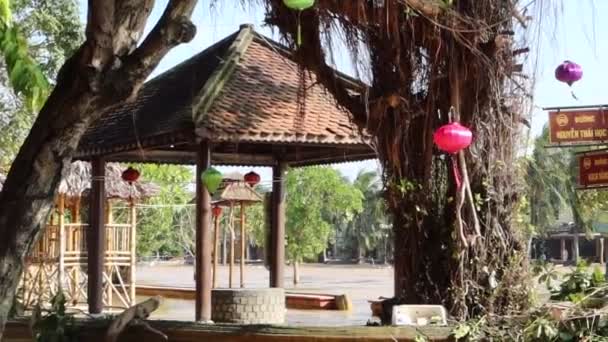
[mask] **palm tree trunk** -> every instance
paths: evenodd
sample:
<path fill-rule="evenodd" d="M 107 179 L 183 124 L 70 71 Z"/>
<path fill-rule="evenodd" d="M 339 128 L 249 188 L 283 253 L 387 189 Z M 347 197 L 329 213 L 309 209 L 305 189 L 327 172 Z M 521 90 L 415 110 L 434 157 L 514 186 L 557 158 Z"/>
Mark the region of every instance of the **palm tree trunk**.
<path fill-rule="evenodd" d="M 299 263 L 298 261 L 294 261 L 293 264 L 293 270 L 294 272 L 293 277 L 293 281 L 294 287 L 298 287 L 296 286 L 298 285 L 300 280 L 299 275 Z"/>

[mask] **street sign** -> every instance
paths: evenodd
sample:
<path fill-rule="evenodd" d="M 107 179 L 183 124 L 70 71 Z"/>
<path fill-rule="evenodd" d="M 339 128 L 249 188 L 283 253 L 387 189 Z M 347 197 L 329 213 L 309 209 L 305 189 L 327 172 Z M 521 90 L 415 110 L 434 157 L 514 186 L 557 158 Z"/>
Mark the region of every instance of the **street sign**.
<path fill-rule="evenodd" d="M 591 152 L 579 155 L 579 185 L 583 188 L 591 188 L 604 187 L 608 186 L 608 151 L 605 150 L 600 152 Z"/>
<path fill-rule="evenodd" d="M 586 145 L 601 144 L 608 142 L 608 108 L 598 107 L 593 108 L 580 108 L 568 110 L 564 109 L 558 109 L 549 111 L 550 142 L 553 145 L 573 145 L 582 144 Z"/>

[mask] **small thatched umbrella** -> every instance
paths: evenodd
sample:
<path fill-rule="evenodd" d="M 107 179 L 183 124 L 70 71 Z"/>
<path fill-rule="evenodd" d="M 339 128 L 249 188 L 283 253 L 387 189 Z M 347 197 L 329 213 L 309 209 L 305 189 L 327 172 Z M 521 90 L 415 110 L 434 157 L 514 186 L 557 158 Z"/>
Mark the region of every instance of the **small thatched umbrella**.
<path fill-rule="evenodd" d="M 213 198 L 213 206 L 227 206 L 231 208 L 230 225 L 231 230 L 230 245 L 231 251 L 230 256 L 229 279 L 229 287 L 232 287 L 232 283 L 234 262 L 234 223 L 232 214 L 235 203 L 240 204 L 241 208 L 240 214 L 241 244 L 240 273 L 240 286 L 244 287 L 245 246 L 245 206 L 249 204 L 258 203 L 263 201 L 262 196 L 254 190 L 251 186 L 244 182 L 242 176 L 238 177 L 232 173 L 229 177 L 225 177 L 222 186 Z M 217 254 L 218 236 L 218 218 L 216 218 L 216 227 L 214 237 L 214 255 L 213 266 L 214 288 L 216 285 Z"/>

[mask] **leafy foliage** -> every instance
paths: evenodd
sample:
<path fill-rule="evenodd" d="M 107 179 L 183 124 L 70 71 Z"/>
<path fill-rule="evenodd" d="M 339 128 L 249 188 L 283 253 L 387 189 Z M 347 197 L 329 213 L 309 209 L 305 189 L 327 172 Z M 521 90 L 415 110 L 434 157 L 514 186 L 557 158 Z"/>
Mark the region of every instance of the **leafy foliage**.
<path fill-rule="evenodd" d="M 590 230 L 592 222 L 596 220 L 600 214 L 608 210 L 608 192 L 599 190 L 576 191 L 577 160 L 574 153 L 588 148 L 577 147 L 554 149 L 545 148 L 549 142 L 549 129 L 545 127 L 542 134 L 536 139 L 532 156 L 527 162 L 527 190 L 529 205 L 530 222 L 535 228 L 537 234 L 544 234 L 555 225 L 561 211 L 568 210 L 572 212 L 574 221 L 581 230 Z"/>
<path fill-rule="evenodd" d="M 25 138 L 34 120 L 36 111 L 40 109 L 46 98 L 60 67 L 68 56 L 74 52 L 82 40 L 83 28 L 78 15 L 78 3 L 74 0 L 59 0 L 55 1 L 37 0 L 0 0 L 0 51 L 3 57 L 0 67 L 0 129 L 3 133 L 0 137 L 0 171 L 7 171 L 22 142 Z"/>
<path fill-rule="evenodd" d="M 301 262 L 306 258 L 314 258 L 325 249 L 329 240 L 334 234 L 331 221 L 341 219 L 351 221 L 363 208 L 363 195 L 359 190 L 354 188 L 334 169 L 322 167 L 312 167 L 308 168 L 293 169 L 288 172 L 286 183 L 287 191 L 287 210 L 286 234 L 287 246 L 286 251 L 289 259 L 294 262 Z"/>
<path fill-rule="evenodd" d="M 577 264 L 575 269 L 565 276 L 565 280 L 561 284 L 558 290 L 552 292 L 551 299 L 562 300 L 567 300 L 576 303 L 583 301 L 591 293 L 597 292 L 599 288 L 606 285 L 602 271 L 597 267 L 591 272 L 588 266 L 584 261 L 577 262 Z"/>
<path fill-rule="evenodd" d="M 184 249 L 180 243 L 179 228 L 180 217 L 189 213 L 192 209 L 185 206 L 192 199 L 186 185 L 190 183 L 193 178 L 192 169 L 183 166 L 146 164 L 138 166 L 144 180 L 153 182 L 161 187 L 160 194 L 147 200 L 144 204 L 150 206 L 140 209 L 137 237 L 137 252 L 139 256 L 149 256 L 157 254 L 164 255 L 182 255 Z"/>
<path fill-rule="evenodd" d="M 20 31 L 13 23 L 12 13 L 10 10 L 9 0 L 0 0 L 0 51 L 2 52 L 12 88 L 18 94 L 22 94 L 26 100 L 26 104 L 31 111 L 38 111 L 44 103 L 49 92 L 49 85 L 39 65 L 30 55 L 27 40 Z"/>
<path fill-rule="evenodd" d="M 36 342 L 63 342 L 76 341 L 75 332 L 73 328 L 74 316 L 66 312 L 66 298 L 61 290 L 51 300 L 51 308 L 44 315 L 42 308 L 38 304 L 34 309 L 31 319 L 32 323 L 32 329 L 34 336 Z"/>
<path fill-rule="evenodd" d="M 392 237 L 392 230 L 389 223 L 386 204 L 382 196 L 382 185 L 377 171 L 369 171 L 361 170 L 354 181 L 353 186 L 363 194 L 363 210 L 357 213 L 348 226 L 348 231 L 351 239 L 355 241 L 357 257 L 362 258 L 366 252 L 376 249 L 383 242 Z"/>

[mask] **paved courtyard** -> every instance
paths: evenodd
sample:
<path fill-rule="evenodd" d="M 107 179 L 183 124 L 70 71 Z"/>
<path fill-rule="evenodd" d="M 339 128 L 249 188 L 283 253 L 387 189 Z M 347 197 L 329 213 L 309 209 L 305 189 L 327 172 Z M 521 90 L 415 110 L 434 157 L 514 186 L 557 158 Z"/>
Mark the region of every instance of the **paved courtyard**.
<path fill-rule="evenodd" d="M 288 291 L 307 292 L 323 294 L 346 294 L 353 303 L 353 310 L 349 312 L 317 310 L 287 310 L 287 323 L 293 325 L 319 326 L 348 325 L 364 325 L 370 317 L 371 312 L 367 300 L 379 298 L 379 296 L 390 297 L 393 292 L 393 272 L 391 267 L 367 265 L 339 265 L 308 264 L 300 266 L 300 282 L 296 288 L 293 287 L 293 271 L 291 267 L 286 267 L 285 284 Z M 137 283 L 143 285 L 151 285 L 194 288 L 193 266 L 189 265 L 139 265 L 137 272 Z M 192 320 L 194 316 L 194 302 L 186 300 L 165 299 L 159 309 L 153 314 L 151 318 L 162 319 Z M 247 266 L 245 270 L 245 286 L 251 288 L 267 287 L 269 283 L 269 272 L 264 266 Z M 219 279 L 219 287 L 228 287 L 228 266 L 220 266 L 218 271 Z M 237 265 L 234 274 L 234 287 L 239 287 L 239 269 Z"/>

